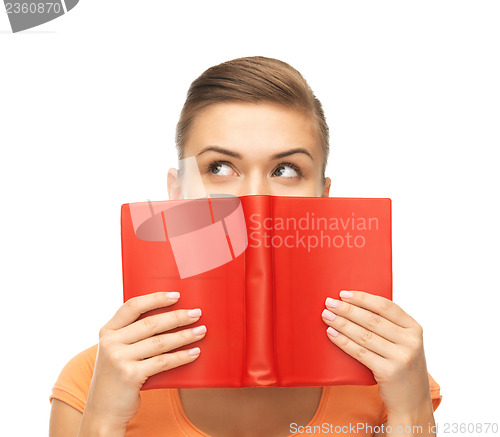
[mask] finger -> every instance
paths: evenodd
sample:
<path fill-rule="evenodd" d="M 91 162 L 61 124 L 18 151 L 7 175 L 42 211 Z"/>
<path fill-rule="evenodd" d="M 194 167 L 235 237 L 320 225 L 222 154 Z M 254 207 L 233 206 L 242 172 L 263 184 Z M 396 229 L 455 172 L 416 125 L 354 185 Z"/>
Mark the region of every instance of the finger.
<path fill-rule="evenodd" d="M 170 370 L 193 361 L 198 358 L 201 351 L 199 347 L 188 349 L 159 355 L 140 361 L 138 365 L 142 368 L 142 372 L 148 377 L 164 371 Z"/>
<path fill-rule="evenodd" d="M 162 354 L 202 339 L 204 338 L 207 330 L 205 324 L 194 328 L 186 329 L 177 332 L 158 335 L 145 339 L 127 347 L 127 357 L 133 360 L 140 360 Z"/>
<path fill-rule="evenodd" d="M 194 323 L 200 319 L 202 313 L 200 308 L 188 310 L 184 309 L 171 311 L 146 317 L 135 322 L 119 330 L 116 334 L 116 340 L 121 343 L 126 344 L 132 344 L 148 338 L 160 333 L 163 333 L 172 329 Z"/>
<path fill-rule="evenodd" d="M 109 322 L 103 327 L 112 330 L 118 330 L 128 325 L 137 320 L 140 315 L 151 310 L 172 305 L 178 301 L 179 297 L 179 292 L 157 292 L 146 295 L 135 297 L 128 300 L 121 306 Z"/>
<path fill-rule="evenodd" d="M 328 297 L 325 302 L 326 308 L 337 316 L 341 316 L 347 319 L 389 341 L 393 343 L 398 343 L 404 335 L 404 329 L 380 315 L 373 312 L 357 306 L 350 303 Z"/>
<path fill-rule="evenodd" d="M 372 351 L 371 351 L 365 347 L 358 344 L 345 335 L 337 331 L 330 326 L 327 330 L 327 335 L 331 341 L 341 349 L 374 372 L 375 373 L 385 365 L 389 361 L 384 358 Z"/>
<path fill-rule="evenodd" d="M 341 316 L 335 314 L 327 309 L 325 309 L 322 314 L 323 319 L 326 324 L 334 328 L 338 332 L 343 334 L 356 343 L 377 354 L 385 358 L 394 357 L 396 345 L 373 332 Z"/>
<path fill-rule="evenodd" d="M 355 305 L 378 314 L 399 326 L 407 328 L 415 325 L 415 320 L 404 311 L 396 304 L 390 300 L 380 296 L 361 291 L 348 290 L 341 290 L 340 295 L 341 299 Z"/>

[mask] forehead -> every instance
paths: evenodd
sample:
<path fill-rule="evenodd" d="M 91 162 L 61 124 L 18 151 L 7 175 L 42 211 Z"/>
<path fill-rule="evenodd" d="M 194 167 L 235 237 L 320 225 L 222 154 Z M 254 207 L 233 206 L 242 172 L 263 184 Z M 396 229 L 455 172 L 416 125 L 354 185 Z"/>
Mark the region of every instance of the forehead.
<path fill-rule="evenodd" d="M 191 126 L 185 146 L 185 156 L 195 155 L 203 148 L 214 145 L 233 150 L 241 155 L 245 159 L 265 159 L 269 156 L 293 148 L 306 148 L 317 161 L 321 159 L 321 144 L 319 138 L 317 126 L 312 116 L 301 111 L 270 103 L 231 103 L 216 103 L 209 106 L 196 116 Z"/>

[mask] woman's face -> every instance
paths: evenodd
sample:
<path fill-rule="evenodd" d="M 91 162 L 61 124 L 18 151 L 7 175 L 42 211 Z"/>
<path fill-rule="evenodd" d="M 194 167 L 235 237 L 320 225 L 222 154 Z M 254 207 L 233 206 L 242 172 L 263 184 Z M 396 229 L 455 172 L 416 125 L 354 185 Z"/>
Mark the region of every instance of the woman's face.
<path fill-rule="evenodd" d="M 321 196 L 328 197 L 331 182 L 329 177 L 323 185 L 321 172 L 323 159 L 322 148 L 312 120 L 301 112 L 276 105 L 265 103 L 218 103 L 208 107 L 196 117 L 191 127 L 185 145 L 184 157 L 195 157 L 186 160 L 186 175 L 180 179 L 176 169 L 171 168 L 168 173 L 168 190 L 170 199 L 185 199 L 203 197 L 213 194 L 229 194 L 237 196 L 265 194 L 279 196 Z"/>

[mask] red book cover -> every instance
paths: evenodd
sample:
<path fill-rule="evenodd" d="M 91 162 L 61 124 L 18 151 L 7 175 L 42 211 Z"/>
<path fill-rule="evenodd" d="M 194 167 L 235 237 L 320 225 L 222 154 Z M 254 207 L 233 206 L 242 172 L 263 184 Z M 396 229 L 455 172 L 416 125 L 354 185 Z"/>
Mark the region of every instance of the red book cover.
<path fill-rule="evenodd" d="M 371 385 L 376 383 L 370 370 L 338 348 L 328 339 L 321 315 L 327 297 L 339 298 L 341 289 L 360 290 L 392 299 L 391 200 L 387 198 L 345 198 L 253 195 L 216 197 L 209 198 L 130 203 L 122 205 L 121 216 L 122 260 L 124 301 L 136 296 L 159 291 L 180 291 L 181 297 L 177 303 L 167 308 L 151 311 L 147 315 L 178 309 L 202 308 L 200 321 L 188 326 L 207 325 L 207 333 L 204 338 L 183 348 L 201 347 L 201 355 L 193 362 L 150 377 L 142 389 L 169 388 L 199 388 L 265 386 L 319 386 L 343 384 Z"/>

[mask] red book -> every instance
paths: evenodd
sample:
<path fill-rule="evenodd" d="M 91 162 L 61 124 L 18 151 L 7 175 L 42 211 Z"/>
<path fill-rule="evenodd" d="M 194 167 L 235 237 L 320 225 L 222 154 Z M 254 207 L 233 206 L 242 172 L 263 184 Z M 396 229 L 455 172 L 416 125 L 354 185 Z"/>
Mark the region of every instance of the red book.
<path fill-rule="evenodd" d="M 150 312 L 142 316 L 178 309 L 202 308 L 200 321 L 173 331 L 205 324 L 208 332 L 203 339 L 182 348 L 201 347 L 201 354 L 195 361 L 150 377 L 142 389 L 169 388 L 199 388 L 265 386 L 319 386 L 343 384 L 375 385 L 372 371 L 331 343 L 326 333 L 327 326 L 321 318 L 327 296 L 338 299 L 340 290 L 360 290 L 392 299 L 391 200 L 387 198 L 344 198 L 249 195 L 133 203 L 121 205 L 122 258 L 124 301 L 136 296 L 159 291 L 180 291 L 181 297 L 175 305 Z"/>

